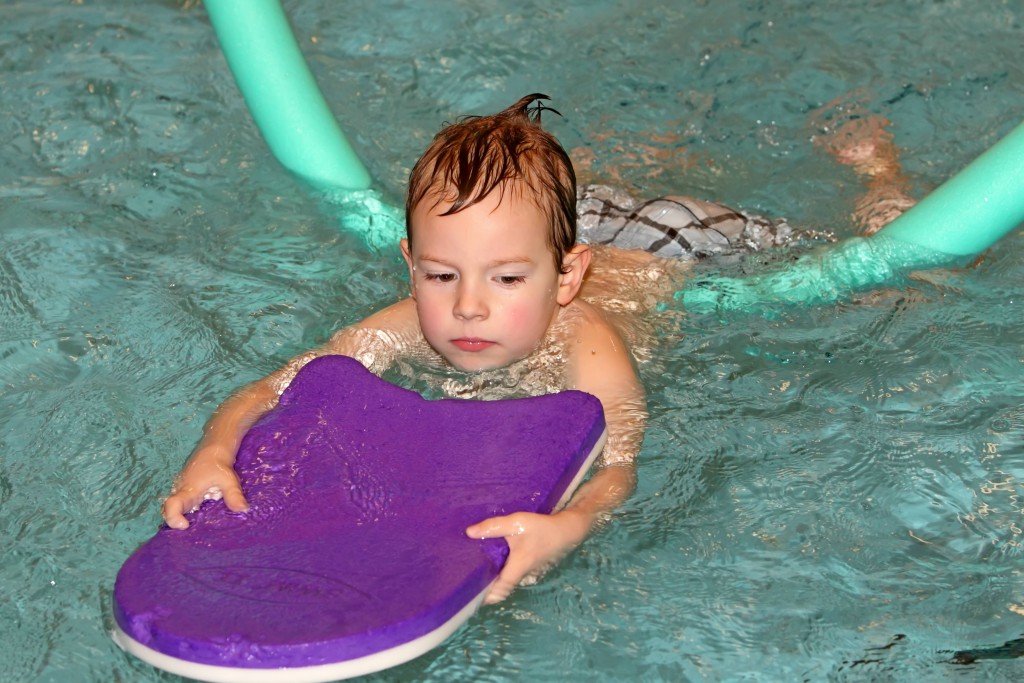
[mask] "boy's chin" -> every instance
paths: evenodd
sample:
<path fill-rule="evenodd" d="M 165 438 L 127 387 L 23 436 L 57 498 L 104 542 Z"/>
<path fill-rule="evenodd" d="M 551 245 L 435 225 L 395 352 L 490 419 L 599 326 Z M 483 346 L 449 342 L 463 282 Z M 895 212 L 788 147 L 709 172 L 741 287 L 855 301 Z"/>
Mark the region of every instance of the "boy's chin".
<path fill-rule="evenodd" d="M 512 364 L 517 359 L 506 359 L 490 358 L 474 355 L 468 357 L 460 354 L 459 356 L 444 356 L 445 360 L 458 371 L 467 373 L 482 372 L 500 369 Z"/>
<path fill-rule="evenodd" d="M 510 362 L 501 363 L 497 362 L 491 363 L 482 362 L 476 363 L 470 363 L 456 362 L 449 358 L 447 362 L 458 371 L 468 373 L 483 372 L 500 369 L 509 365 Z"/>

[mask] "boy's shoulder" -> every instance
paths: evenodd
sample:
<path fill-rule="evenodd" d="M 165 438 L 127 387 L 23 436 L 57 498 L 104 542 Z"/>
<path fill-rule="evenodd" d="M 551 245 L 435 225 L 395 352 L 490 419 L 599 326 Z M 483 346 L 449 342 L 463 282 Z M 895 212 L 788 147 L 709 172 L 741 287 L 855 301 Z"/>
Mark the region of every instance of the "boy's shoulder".
<path fill-rule="evenodd" d="M 396 358 L 408 355 L 425 344 L 416 311 L 414 299 L 407 298 L 373 313 L 359 322 L 337 330 L 318 352 L 347 355 L 353 357 L 378 374 L 387 369 Z"/>
<path fill-rule="evenodd" d="M 394 330 L 419 329 L 419 322 L 416 310 L 415 300 L 411 297 L 407 297 L 373 313 L 359 323 L 359 327 L 386 330 Z"/>
<path fill-rule="evenodd" d="M 588 301 L 578 297 L 561 311 L 557 324 L 566 343 L 572 342 L 575 346 L 592 344 L 596 340 L 606 340 L 611 336 L 617 338 L 621 336 L 615 316 L 597 302 Z"/>
<path fill-rule="evenodd" d="M 578 297 L 614 316 L 635 316 L 651 312 L 659 302 L 670 300 L 673 294 L 686 281 L 693 264 L 675 259 L 661 258 L 644 251 L 619 249 L 615 247 L 593 245 L 594 254 L 591 265 Z"/>

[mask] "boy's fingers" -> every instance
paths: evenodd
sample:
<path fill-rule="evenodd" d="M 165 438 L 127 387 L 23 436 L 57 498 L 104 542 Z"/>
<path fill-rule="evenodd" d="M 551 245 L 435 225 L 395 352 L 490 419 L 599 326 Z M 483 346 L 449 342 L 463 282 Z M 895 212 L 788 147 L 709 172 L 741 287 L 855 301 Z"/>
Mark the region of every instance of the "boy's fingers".
<path fill-rule="evenodd" d="M 189 528 L 189 521 L 185 515 L 186 511 L 194 511 L 205 498 L 218 489 L 210 489 L 206 496 L 188 495 L 184 492 L 179 492 L 168 497 L 162 505 L 161 513 L 166 524 L 173 529 L 183 530 Z M 226 488 L 222 493 L 217 493 L 216 498 L 222 499 L 227 508 L 234 512 L 249 512 L 249 505 L 239 485 L 235 485 Z"/>
<path fill-rule="evenodd" d="M 529 571 L 528 563 L 518 562 L 515 556 L 511 555 L 484 600 L 484 604 L 489 605 L 495 604 L 504 600 L 514 591 Z"/>
<path fill-rule="evenodd" d="M 510 583 L 499 578 L 492 585 L 483 602 L 486 605 L 491 605 L 499 603 L 506 599 L 510 595 L 514 588 L 515 584 Z"/>
<path fill-rule="evenodd" d="M 479 539 L 508 537 L 522 534 L 525 530 L 523 524 L 518 521 L 516 514 L 506 516 L 490 518 L 467 528 L 465 533 L 468 537 Z"/>
<path fill-rule="evenodd" d="M 162 515 L 167 525 L 172 528 L 181 530 L 188 528 L 189 523 L 183 514 L 184 507 L 182 499 L 178 496 L 170 496 L 164 503 L 162 507 Z"/>
<path fill-rule="evenodd" d="M 492 605 L 503 601 L 512 593 L 522 578 L 529 570 L 529 562 L 522 562 L 516 553 L 511 553 L 508 558 L 498 577 L 494 582 L 484 599 L 483 604 Z M 506 538 L 511 542 L 513 537 L 523 533 L 523 525 L 517 521 L 515 514 L 507 516 L 491 518 L 471 526 L 466 529 L 467 536 L 477 539 L 494 538 Z"/>
<path fill-rule="evenodd" d="M 248 512 L 249 506 L 240 487 L 235 486 L 224 490 L 223 499 L 228 509 L 234 512 Z"/>
<path fill-rule="evenodd" d="M 505 536 L 503 518 L 497 517 L 488 519 L 467 528 L 465 532 L 467 536 L 477 539 L 483 539 L 501 537 Z"/>

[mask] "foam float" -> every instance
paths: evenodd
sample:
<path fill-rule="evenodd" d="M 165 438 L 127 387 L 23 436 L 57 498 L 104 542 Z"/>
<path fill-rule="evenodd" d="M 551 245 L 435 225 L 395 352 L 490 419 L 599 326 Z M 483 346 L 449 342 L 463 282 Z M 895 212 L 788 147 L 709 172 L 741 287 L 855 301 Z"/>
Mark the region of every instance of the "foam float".
<path fill-rule="evenodd" d="M 324 356 L 307 364 L 281 397 L 279 405 L 250 429 L 241 445 L 235 465 L 251 508 L 248 513 L 232 513 L 219 501 L 209 501 L 192 514 L 188 530 L 162 529 L 124 562 L 113 589 L 114 639 L 124 650 L 157 667 L 198 680 L 294 683 L 335 680 L 377 671 L 408 661 L 441 643 L 471 616 L 498 575 L 509 550 L 504 539 L 469 539 L 465 527 L 490 517 L 520 511 L 550 513 L 566 503 L 606 440 L 603 410 L 597 398 L 579 391 L 503 401 L 425 400 L 417 394 L 379 379 L 348 356 Z"/>

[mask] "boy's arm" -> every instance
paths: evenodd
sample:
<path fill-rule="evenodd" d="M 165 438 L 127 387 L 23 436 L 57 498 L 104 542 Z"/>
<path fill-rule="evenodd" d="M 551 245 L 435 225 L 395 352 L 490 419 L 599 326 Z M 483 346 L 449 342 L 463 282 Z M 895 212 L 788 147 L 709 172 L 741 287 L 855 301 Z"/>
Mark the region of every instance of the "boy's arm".
<path fill-rule="evenodd" d="M 611 512 L 631 495 L 636 483 L 635 459 L 642 443 L 647 417 L 644 393 L 625 346 L 617 332 L 597 311 L 589 310 L 579 332 L 566 344 L 572 354 L 569 360 L 569 386 L 595 395 L 602 401 L 608 432 L 608 441 L 595 473 L 579 489 L 564 509 L 551 515 L 520 513 L 489 519 L 468 528 L 466 534 L 475 538 L 506 537 L 511 553 L 501 573 L 484 601 L 489 605 L 504 600 L 523 579 L 540 573 L 563 558 L 609 517 Z"/>
<path fill-rule="evenodd" d="M 418 330 L 413 301 L 405 300 L 375 313 L 359 323 L 339 331 L 323 346 L 295 358 L 274 373 L 237 391 L 216 410 L 204 428 L 204 435 L 176 480 L 171 493 L 162 506 L 162 517 L 171 528 L 186 529 L 189 523 L 184 515 L 195 509 L 207 498 L 223 499 L 229 509 L 238 512 L 247 510 L 248 506 L 233 467 L 238 448 L 246 432 L 263 415 L 277 405 L 278 398 L 301 368 L 312 359 L 322 355 L 338 354 L 352 356 L 378 375 L 386 370 L 401 351 L 403 342 L 414 337 Z"/>
<path fill-rule="evenodd" d="M 206 499 L 223 499 L 229 509 L 236 512 L 246 511 L 248 506 L 233 468 L 236 451 L 243 435 L 257 419 L 276 405 L 278 396 L 271 381 L 272 375 L 240 389 L 220 405 L 205 425 L 203 436 L 181 472 L 176 478 L 170 494 L 163 504 L 161 514 L 169 527 L 183 530 L 190 525 L 184 515 L 194 510 Z"/>

